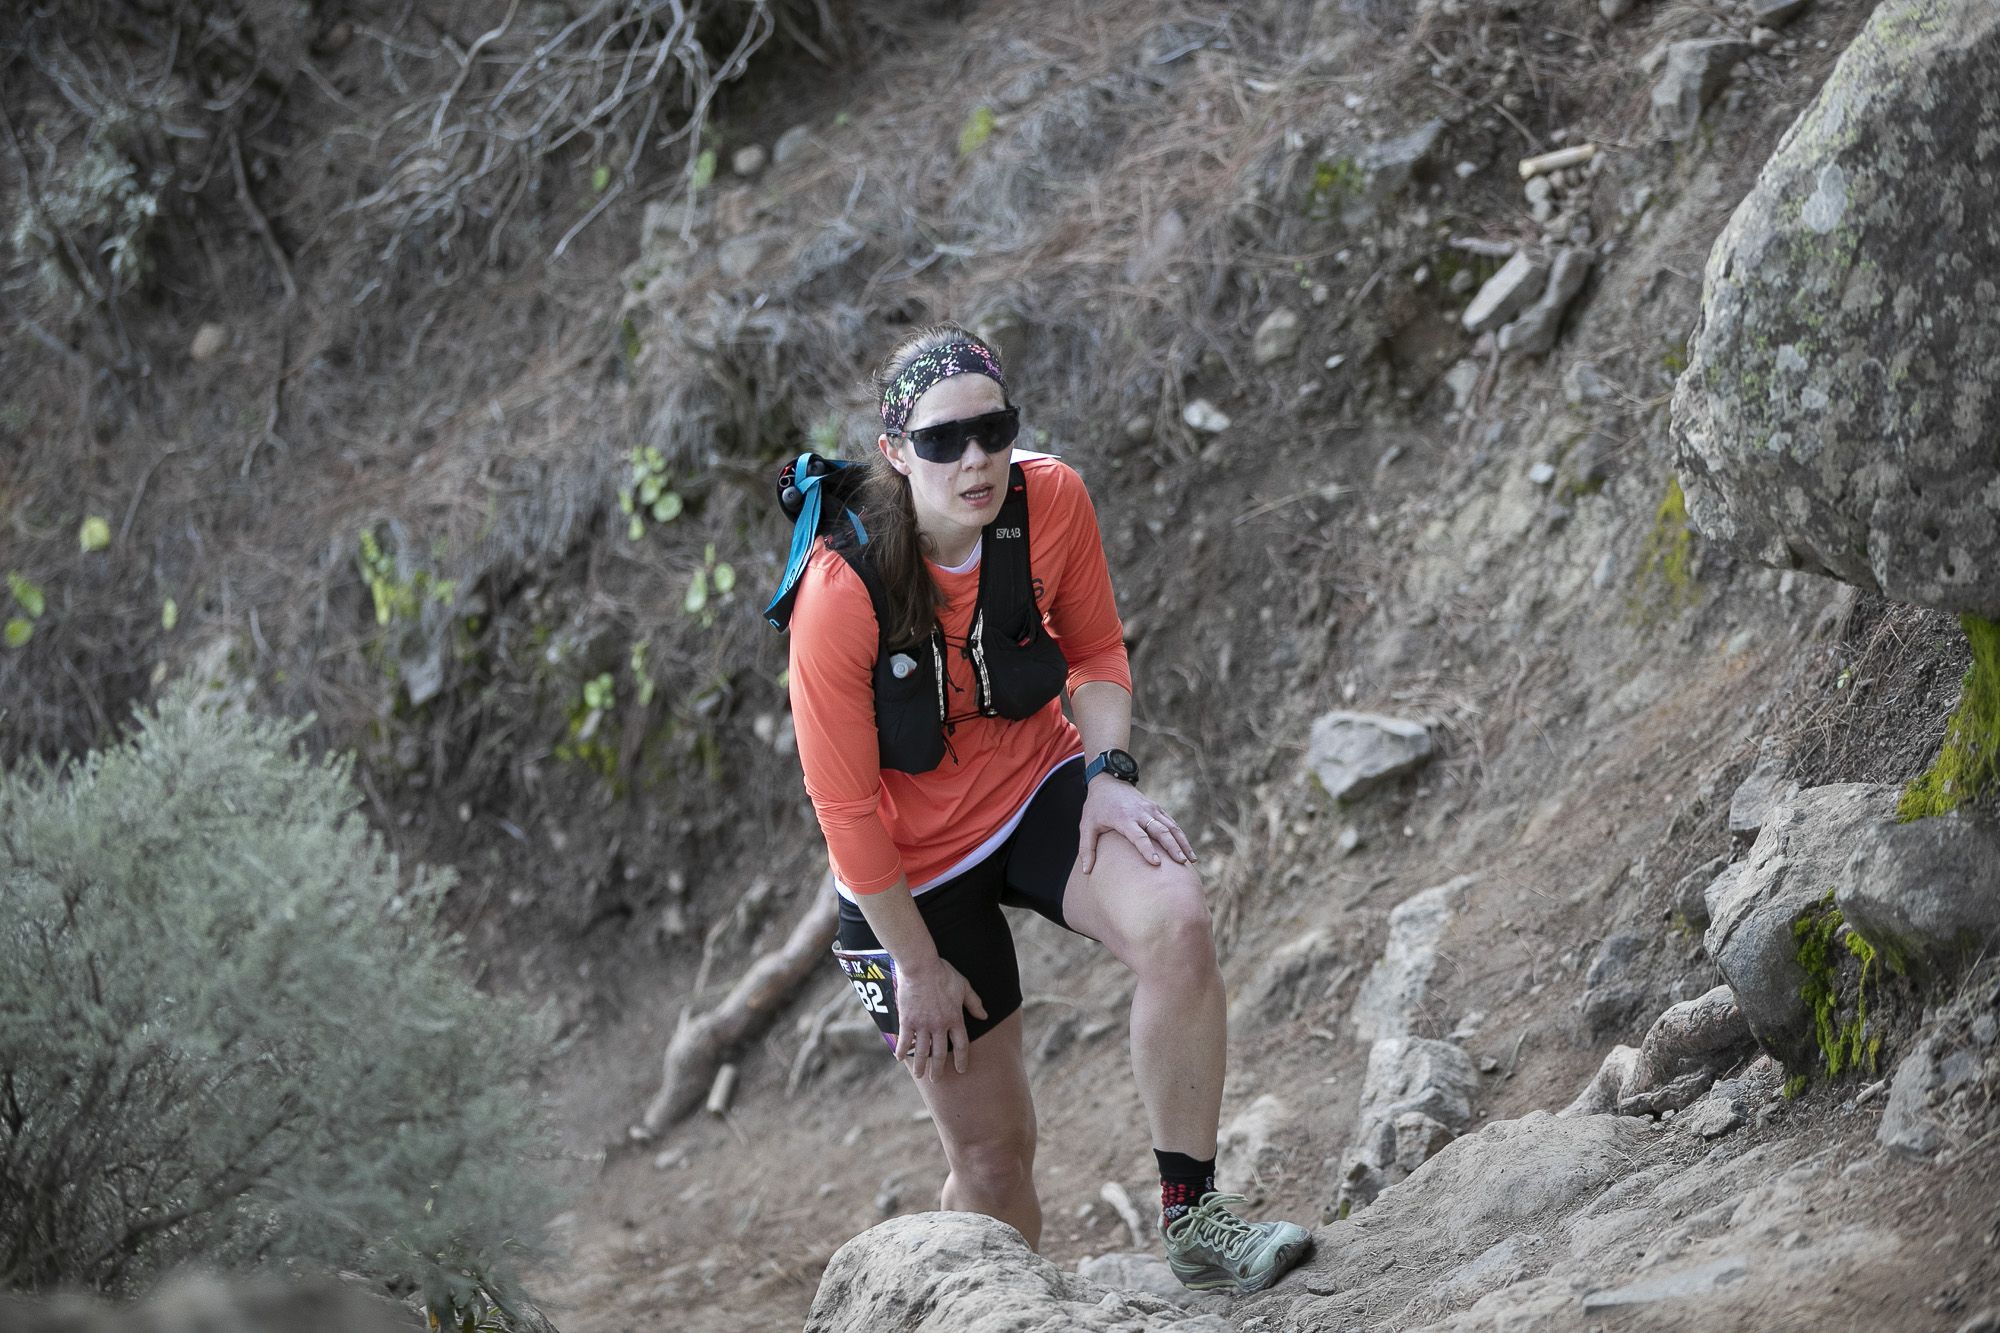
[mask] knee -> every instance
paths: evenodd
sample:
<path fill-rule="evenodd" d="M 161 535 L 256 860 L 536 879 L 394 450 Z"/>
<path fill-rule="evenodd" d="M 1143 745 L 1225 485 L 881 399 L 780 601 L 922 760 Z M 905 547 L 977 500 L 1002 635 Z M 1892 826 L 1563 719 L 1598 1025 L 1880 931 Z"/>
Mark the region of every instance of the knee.
<path fill-rule="evenodd" d="M 1007 1198 L 1032 1185 L 1035 1145 L 1032 1135 L 1009 1135 L 964 1147 L 951 1155 L 951 1175 L 962 1187 L 981 1197 Z"/>
<path fill-rule="evenodd" d="M 1185 885 L 1177 885 L 1158 899 L 1136 942 L 1135 971 L 1159 970 L 1182 976 L 1204 975 L 1216 967 L 1216 954 L 1210 919 L 1198 882 L 1191 879 Z"/>

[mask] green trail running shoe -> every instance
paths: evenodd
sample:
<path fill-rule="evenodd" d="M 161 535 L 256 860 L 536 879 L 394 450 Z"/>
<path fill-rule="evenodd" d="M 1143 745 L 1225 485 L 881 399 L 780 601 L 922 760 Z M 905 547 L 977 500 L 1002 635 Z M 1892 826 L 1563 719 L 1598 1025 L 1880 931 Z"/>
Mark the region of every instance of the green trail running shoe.
<path fill-rule="evenodd" d="M 1304 1228 L 1290 1222 L 1251 1223 L 1231 1213 L 1227 1205 L 1247 1202 L 1242 1195 L 1211 1193 L 1167 1227 L 1165 1235 L 1168 1263 L 1183 1286 L 1201 1291 L 1232 1287 L 1241 1294 L 1267 1289 L 1313 1250 L 1313 1238 Z"/>

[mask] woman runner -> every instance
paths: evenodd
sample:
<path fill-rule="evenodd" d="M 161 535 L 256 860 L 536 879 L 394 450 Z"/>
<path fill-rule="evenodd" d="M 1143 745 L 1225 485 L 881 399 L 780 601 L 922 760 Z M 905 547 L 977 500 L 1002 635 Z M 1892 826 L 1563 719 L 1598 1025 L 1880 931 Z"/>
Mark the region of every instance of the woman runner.
<path fill-rule="evenodd" d="M 1137 977 L 1130 1021 L 1131 1058 L 1163 1184 L 1161 1221 L 1171 1268 L 1189 1288 L 1265 1289 L 1312 1249 L 1310 1233 L 1290 1222 L 1248 1223 L 1229 1209 L 1242 1198 L 1215 1192 L 1214 1164 L 1225 1061 L 1225 996 L 1191 845 L 1176 821 L 1142 791 L 1128 746 L 1132 684 L 1094 509 L 1078 475 L 1056 458 L 1011 451 L 1019 426 L 996 354 L 964 330 L 944 324 L 908 340 L 879 372 L 881 431 L 867 481 L 866 541 L 823 540 L 809 558 L 792 615 L 789 678 L 800 760 L 842 897 L 836 953 L 929 1105 L 948 1160 L 941 1207 L 995 1216 L 1038 1245 L 1042 1219 L 1033 1177 L 1037 1126 L 1023 1059 L 1020 975 L 1002 904 L 1030 910 L 1101 943 Z"/>

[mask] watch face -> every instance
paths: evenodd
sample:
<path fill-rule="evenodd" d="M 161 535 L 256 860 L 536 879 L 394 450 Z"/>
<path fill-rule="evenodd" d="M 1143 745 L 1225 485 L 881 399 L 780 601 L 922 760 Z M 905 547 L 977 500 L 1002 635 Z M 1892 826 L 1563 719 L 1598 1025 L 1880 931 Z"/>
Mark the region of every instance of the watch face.
<path fill-rule="evenodd" d="M 1105 753 L 1105 768 L 1112 776 L 1127 782 L 1136 782 L 1138 775 L 1138 766 L 1132 756 L 1123 750 L 1111 749 Z"/>

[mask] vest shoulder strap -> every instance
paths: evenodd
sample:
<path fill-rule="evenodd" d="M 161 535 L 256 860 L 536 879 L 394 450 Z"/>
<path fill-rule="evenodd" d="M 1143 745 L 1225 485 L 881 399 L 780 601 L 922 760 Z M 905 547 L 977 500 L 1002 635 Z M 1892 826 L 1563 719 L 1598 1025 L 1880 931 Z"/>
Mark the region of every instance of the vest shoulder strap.
<path fill-rule="evenodd" d="M 983 531 L 978 602 L 988 621 L 1007 634 L 1016 634 L 1025 628 L 1021 610 L 1038 615 L 1035 603 L 1029 544 L 1029 510 L 1025 474 L 1020 462 L 1011 463 L 1006 493 L 996 519 Z"/>

